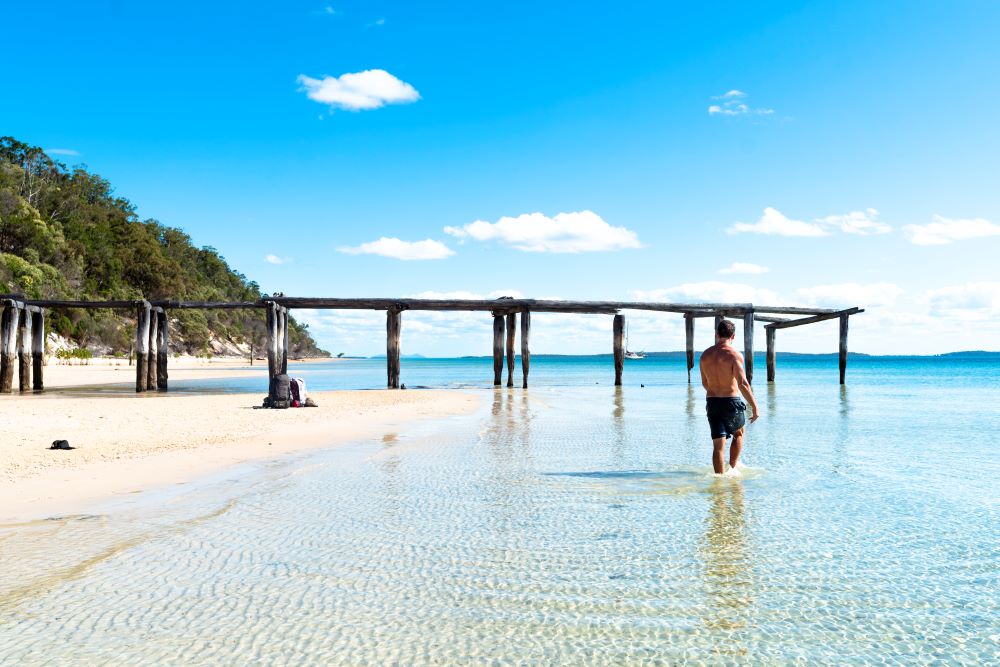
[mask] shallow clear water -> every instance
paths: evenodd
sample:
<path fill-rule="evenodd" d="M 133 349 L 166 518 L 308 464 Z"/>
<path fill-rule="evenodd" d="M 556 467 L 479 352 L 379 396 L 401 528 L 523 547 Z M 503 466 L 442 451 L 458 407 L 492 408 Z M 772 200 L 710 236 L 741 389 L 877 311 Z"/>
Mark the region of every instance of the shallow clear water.
<path fill-rule="evenodd" d="M 1000 662 L 1000 487 L 991 426 L 1000 423 L 1000 365 L 995 362 L 884 360 L 852 363 L 847 388 L 837 386 L 835 359 L 779 364 L 778 385 L 757 384 L 764 416 L 749 432 L 742 480 L 710 476 L 710 451 L 701 390 L 687 386 L 682 360 L 664 360 L 661 371 L 626 366 L 626 388 L 594 385 L 595 361 L 548 369 L 565 384 L 510 390 L 481 389 L 483 411 L 334 449 L 226 471 L 209 479 L 118 502 L 101 513 L 0 528 L 0 664 L 70 664 L 657 664 L 696 663 L 979 664 Z M 378 379 L 360 370 L 354 382 Z"/>

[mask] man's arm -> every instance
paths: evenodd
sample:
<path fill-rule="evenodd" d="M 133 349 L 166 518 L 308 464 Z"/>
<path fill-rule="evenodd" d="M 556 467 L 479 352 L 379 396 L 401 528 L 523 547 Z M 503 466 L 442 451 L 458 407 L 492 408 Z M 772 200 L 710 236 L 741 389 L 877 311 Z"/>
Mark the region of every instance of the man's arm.
<path fill-rule="evenodd" d="M 749 423 L 755 422 L 758 418 L 760 414 L 750 383 L 746 377 L 743 359 L 743 357 L 737 352 L 733 371 L 740 391 L 749 404 L 753 412 Z"/>
<path fill-rule="evenodd" d="M 704 389 L 708 392 L 709 390 L 709 384 L 705 373 L 704 364 L 705 358 L 703 353 L 699 361 L 699 368 L 701 376 L 701 381 Z"/>

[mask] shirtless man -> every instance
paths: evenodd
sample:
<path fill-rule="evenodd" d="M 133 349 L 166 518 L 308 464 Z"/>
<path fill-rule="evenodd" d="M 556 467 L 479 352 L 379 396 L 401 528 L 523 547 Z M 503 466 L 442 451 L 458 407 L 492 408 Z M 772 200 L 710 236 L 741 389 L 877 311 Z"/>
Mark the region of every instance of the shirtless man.
<path fill-rule="evenodd" d="M 736 468 L 743 443 L 746 404 L 740 398 L 740 393 L 749 402 L 752 412 L 750 424 L 759 418 L 759 410 L 744 370 L 744 361 L 742 355 L 732 347 L 736 329 L 734 322 L 724 319 L 718 322 L 716 333 L 716 344 L 704 351 L 700 358 L 700 368 L 703 386 L 708 394 L 706 408 L 713 444 L 713 467 L 716 474 L 724 473 L 723 452 L 727 439 L 732 437 L 733 441 L 730 447 L 729 462 L 731 468 Z"/>

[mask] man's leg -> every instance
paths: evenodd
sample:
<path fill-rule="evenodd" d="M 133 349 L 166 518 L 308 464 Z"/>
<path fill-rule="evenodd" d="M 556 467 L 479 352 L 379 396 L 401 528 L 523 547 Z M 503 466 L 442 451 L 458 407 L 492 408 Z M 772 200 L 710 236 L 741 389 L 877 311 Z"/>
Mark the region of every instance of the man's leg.
<path fill-rule="evenodd" d="M 742 448 L 745 428 L 740 428 L 738 432 L 733 436 L 733 440 L 730 449 L 729 463 L 731 468 L 735 468 L 737 464 Z"/>
<path fill-rule="evenodd" d="M 720 474 L 724 473 L 723 458 L 724 449 L 727 438 L 723 437 L 713 439 L 713 466 L 715 474 Z"/>

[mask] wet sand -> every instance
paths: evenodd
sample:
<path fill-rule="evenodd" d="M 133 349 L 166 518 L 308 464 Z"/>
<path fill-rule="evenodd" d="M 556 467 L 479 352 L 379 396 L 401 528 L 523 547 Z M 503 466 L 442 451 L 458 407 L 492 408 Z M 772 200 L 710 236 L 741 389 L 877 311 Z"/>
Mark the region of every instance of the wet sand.
<path fill-rule="evenodd" d="M 410 422 L 472 412 L 479 402 L 474 394 L 454 391 L 338 391 L 311 394 L 320 407 L 279 410 L 256 409 L 265 394 L 177 395 L 151 393 L 138 395 L 82 396 L 57 392 L 41 395 L 0 397 L 0 422 L 5 433 L 0 441 L 0 521 L 34 518 L 56 513 L 80 511 L 83 504 L 190 479 L 233 464 L 400 431 Z M 106 364 L 83 366 L 47 366 L 46 387 L 135 382 L 131 367 Z M 171 380 L 262 372 L 243 368 L 245 361 L 175 364 L 172 359 Z M 55 451 L 47 449 L 55 439 L 66 439 L 75 450 Z"/>

